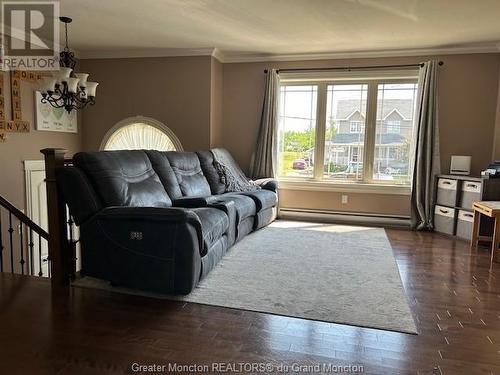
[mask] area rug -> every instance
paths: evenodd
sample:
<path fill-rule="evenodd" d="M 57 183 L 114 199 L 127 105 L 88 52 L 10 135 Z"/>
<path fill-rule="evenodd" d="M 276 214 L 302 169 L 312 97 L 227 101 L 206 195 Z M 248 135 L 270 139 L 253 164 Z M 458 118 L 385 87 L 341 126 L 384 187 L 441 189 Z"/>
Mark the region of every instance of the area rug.
<path fill-rule="evenodd" d="M 277 221 L 269 226 L 249 235 L 230 249 L 223 259 L 190 295 L 182 297 L 160 295 L 111 286 L 106 282 L 88 277 L 77 279 L 73 285 L 160 298 L 165 298 L 197 303 L 308 319 L 410 333 L 417 333 L 416 327 L 407 300 L 390 244 L 383 229 L 377 228 L 285 221 Z"/>

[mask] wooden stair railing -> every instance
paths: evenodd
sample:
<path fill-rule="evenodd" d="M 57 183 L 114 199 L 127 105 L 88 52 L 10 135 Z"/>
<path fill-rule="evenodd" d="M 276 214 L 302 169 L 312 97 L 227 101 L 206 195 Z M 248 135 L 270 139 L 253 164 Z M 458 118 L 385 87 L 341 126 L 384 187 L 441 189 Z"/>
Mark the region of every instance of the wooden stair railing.
<path fill-rule="evenodd" d="M 49 276 L 53 287 L 68 286 L 71 278 L 76 274 L 76 245 L 79 241 L 74 239 L 73 219 L 67 214 L 67 208 L 61 197 L 57 193 L 56 172 L 58 168 L 71 165 L 71 160 L 65 160 L 65 155 L 67 151 L 63 149 L 48 148 L 40 151 L 44 155 L 45 165 L 47 198 L 48 232 L 35 223 L 20 210 L 4 198 L 0 196 L 0 272 L 9 271 L 13 273 L 27 274 L 37 276 Z M 2 233 L 2 207 L 7 211 L 8 230 Z M 48 255 L 47 259 L 42 259 L 42 241 L 47 241 Z M 5 246 L 5 233 L 8 240 L 9 250 L 7 256 L 4 256 Z M 48 262 L 48 275 L 44 274 L 42 267 L 42 262 Z M 13 221 L 15 217 L 19 222 L 19 231 L 15 233 Z M 38 271 L 34 268 L 34 255 L 38 255 Z M 36 239 L 35 235 L 38 235 L 38 254 L 34 254 Z M 9 267 L 5 267 L 4 257 L 8 259 L 10 255 Z M 16 269 L 15 263 L 19 263 L 19 269 Z"/>
<path fill-rule="evenodd" d="M 50 276 L 50 259 L 42 259 L 42 250 L 44 241 L 49 241 L 49 236 L 47 232 L 6 199 L 0 195 L 0 272 L 7 272 L 25 274 L 36 276 Z M 7 239 L 3 239 L 2 214 L 2 209 L 6 210 L 8 228 L 5 232 L 7 233 Z M 44 274 L 42 265 L 45 261 L 49 263 L 47 275 Z M 16 234 L 14 223 L 15 218 L 18 222 L 18 230 Z M 8 253 L 4 257 L 5 245 L 8 245 Z M 4 258 L 9 259 L 9 265 L 4 264 Z M 38 261 L 38 267 L 35 267 L 35 256 Z M 16 263 L 20 264 L 16 270 Z"/>
<path fill-rule="evenodd" d="M 53 287 L 65 287 L 69 285 L 70 279 L 75 274 L 75 250 L 72 243 L 69 239 L 67 209 L 65 204 L 58 192 L 56 180 L 56 170 L 67 165 L 65 159 L 66 149 L 47 148 L 40 151 L 44 156 L 45 163 L 48 215 L 48 231 L 50 234 L 48 243 L 49 251 L 49 257 L 51 261 L 51 279 Z"/>

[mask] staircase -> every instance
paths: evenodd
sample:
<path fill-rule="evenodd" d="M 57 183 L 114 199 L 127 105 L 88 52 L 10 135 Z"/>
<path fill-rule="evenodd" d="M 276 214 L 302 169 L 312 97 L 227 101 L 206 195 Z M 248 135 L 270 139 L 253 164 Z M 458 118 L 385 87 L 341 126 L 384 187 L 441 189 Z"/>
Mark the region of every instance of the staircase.
<path fill-rule="evenodd" d="M 51 277 L 51 272 L 50 259 L 41 255 L 46 252 L 41 250 L 48 246 L 49 234 L 6 199 L 0 195 L 0 272 L 6 272 L 43 277 Z"/>

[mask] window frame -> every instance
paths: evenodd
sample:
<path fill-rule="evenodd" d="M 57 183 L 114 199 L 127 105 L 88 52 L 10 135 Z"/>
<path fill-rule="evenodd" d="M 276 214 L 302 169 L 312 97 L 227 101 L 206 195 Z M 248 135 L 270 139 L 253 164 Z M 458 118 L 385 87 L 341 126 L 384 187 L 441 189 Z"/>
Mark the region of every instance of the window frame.
<path fill-rule="evenodd" d="M 176 151 L 184 151 L 183 147 L 179 139 L 171 129 L 161 122 L 155 119 L 150 117 L 142 116 L 138 115 L 138 116 L 129 117 L 122 120 L 117 123 L 108 130 L 104 136 L 101 142 L 99 149 L 100 151 L 104 151 L 107 144 L 110 139 L 116 132 L 125 127 L 131 125 L 138 123 L 142 123 L 153 127 L 159 130 L 163 133 L 168 136 L 175 147 Z"/>
<path fill-rule="evenodd" d="M 378 86 L 382 84 L 407 83 L 418 83 L 418 70 L 407 69 L 405 70 L 378 71 L 328 72 L 330 71 L 318 72 L 280 73 L 280 86 L 303 85 L 317 85 L 317 99 L 316 110 L 314 168 L 312 177 L 297 177 L 277 176 L 281 187 L 298 190 L 310 190 L 378 193 L 410 195 L 410 184 L 397 184 L 382 180 L 373 180 L 373 163 L 375 159 L 375 138 L 377 122 Z M 327 89 L 329 85 L 343 85 L 363 84 L 368 85 L 365 124 L 365 134 L 363 156 L 362 180 L 328 180 L 323 178 L 326 128 Z M 279 160 L 279 155 L 276 155 L 276 160 Z"/>
<path fill-rule="evenodd" d="M 364 130 L 363 121 L 357 120 L 349 120 L 350 134 L 362 134 Z M 355 126 L 355 130 L 353 132 L 353 125 Z"/>
<path fill-rule="evenodd" d="M 386 133 L 389 134 L 400 134 L 401 132 L 401 120 L 387 120 L 386 123 Z M 397 131 L 394 131 L 394 129 L 397 129 Z M 391 129 L 391 131 L 388 130 Z"/>

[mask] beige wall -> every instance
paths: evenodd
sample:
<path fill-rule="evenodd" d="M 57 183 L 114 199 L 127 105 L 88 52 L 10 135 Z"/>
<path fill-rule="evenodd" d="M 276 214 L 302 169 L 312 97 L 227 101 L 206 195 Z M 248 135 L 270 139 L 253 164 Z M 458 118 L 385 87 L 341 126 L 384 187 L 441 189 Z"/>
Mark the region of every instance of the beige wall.
<path fill-rule="evenodd" d="M 83 111 L 82 140 L 79 135 L 38 132 L 33 131 L 30 135 L 10 135 L 9 142 L 0 146 L 3 154 L 12 156 L 1 160 L 7 173 L 0 183 L 1 193 L 24 208 L 23 175 L 21 161 L 30 158 L 39 158 L 39 148 L 52 146 L 65 147 L 73 151 L 98 149 L 106 132 L 119 121 L 127 117 L 138 115 L 150 116 L 163 122 L 176 133 L 186 150 L 205 149 L 222 145 L 230 150 L 246 171 L 255 145 L 261 112 L 264 81 L 263 70 L 268 67 L 314 67 L 383 64 L 416 63 L 429 57 L 423 57 L 260 63 L 234 63 L 222 64 L 213 58 L 206 57 L 186 57 L 83 60 L 79 70 L 88 72 L 99 82 L 97 104 Z M 442 165 L 445 172 L 448 168 L 451 154 L 464 154 L 473 156 L 473 172 L 477 174 L 490 161 L 493 150 L 499 79 L 500 54 L 434 56 L 446 64 L 440 68 L 439 89 Z M 341 193 L 296 191 L 288 190 L 281 193 L 281 205 L 289 207 L 392 214 L 396 215 L 409 214 L 408 196 L 398 196 L 348 193 L 349 204 L 340 205 Z M 30 91 L 23 89 L 23 102 L 32 100 Z M 27 112 L 27 118 L 34 115 Z"/>
<path fill-rule="evenodd" d="M 81 149 L 81 133 L 82 125 L 80 120 L 78 124 L 79 134 L 39 131 L 35 130 L 34 103 L 34 96 L 35 84 L 21 81 L 21 99 L 23 115 L 23 120 L 29 121 L 31 125 L 31 132 L 22 134 L 18 133 L 7 133 L 8 138 L 6 143 L 0 143 L 0 194 L 20 209 L 25 209 L 25 192 L 23 160 L 37 160 L 43 158 L 39 149 L 52 147 L 65 148 L 71 154 Z M 6 118 L 11 119 L 10 102 L 10 96 L 6 94 L 5 99 Z M 8 75 L 4 73 L 4 87 L 5 93 L 9 92 L 10 86 Z"/>
<path fill-rule="evenodd" d="M 91 73 L 91 79 L 100 82 L 97 91 L 97 104 L 83 111 L 84 130 L 83 135 L 83 149 L 88 150 L 98 150 L 107 131 L 119 121 L 132 116 L 140 115 L 155 118 L 173 130 L 186 150 L 208 149 L 210 145 L 211 96 L 211 56 L 198 56 L 196 57 L 136 58 L 124 59 L 102 59 L 82 60 L 80 70 Z"/>
<path fill-rule="evenodd" d="M 30 133 L 7 133 L 7 142 L 0 144 L 0 194 L 18 208 L 26 213 L 26 193 L 23 161 L 28 160 L 39 160 L 43 159 L 40 149 L 54 147 L 67 149 L 70 155 L 81 149 L 81 134 L 40 131 L 35 130 L 34 97 L 35 84 L 21 81 L 21 97 L 23 120 L 30 121 L 31 129 Z M 9 269 L 10 265 L 9 247 L 8 220 L 8 214 L 6 210 L 0 209 L 4 250 L 4 269 Z M 14 230 L 13 235 L 14 261 L 15 271 L 20 272 L 19 260 L 20 256 L 20 241 L 19 234 L 16 228 L 19 223 L 17 219 L 13 218 L 13 224 Z M 10 101 L 10 86 L 9 75 L 4 72 L 5 107 L 7 120 L 11 118 Z M 80 132 L 82 125 L 79 120 L 78 127 Z M 25 252 L 28 249 L 25 244 Z"/>
<path fill-rule="evenodd" d="M 238 63 L 224 64 L 223 129 L 223 142 L 243 167 L 248 169 L 258 131 L 264 88 L 263 69 L 270 67 L 280 68 L 354 66 L 416 63 L 432 58 L 444 61 L 444 66 L 440 67 L 439 84 L 439 111 L 442 167 L 444 172 L 449 170 L 450 156 L 454 154 L 472 155 L 472 172 L 477 175 L 491 159 L 494 133 L 499 77 L 500 54 L 472 54 L 425 57 L 411 57 L 341 60 L 288 62 Z M 409 197 L 402 196 L 359 194 L 348 193 L 350 204 L 340 205 L 340 194 L 328 192 L 283 191 L 281 195 L 281 206 L 288 207 L 327 209 L 357 212 L 375 212 L 394 215 L 409 214 Z"/>
<path fill-rule="evenodd" d="M 221 147 L 223 144 L 223 64 L 213 57 L 211 59 L 211 83 L 210 90 L 211 88 L 210 103 L 210 147 Z"/>
<path fill-rule="evenodd" d="M 281 189 L 279 195 L 281 208 L 293 208 L 313 210 L 321 210 L 376 214 L 395 216 L 408 216 L 410 210 L 409 199 L 407 195 L 395 195 L 375 194 L 349 193 L 313 191 L 291 190 Z M 348 204 L 341 204 L 341 198 L 344 194 L 348 196 Z"/>

